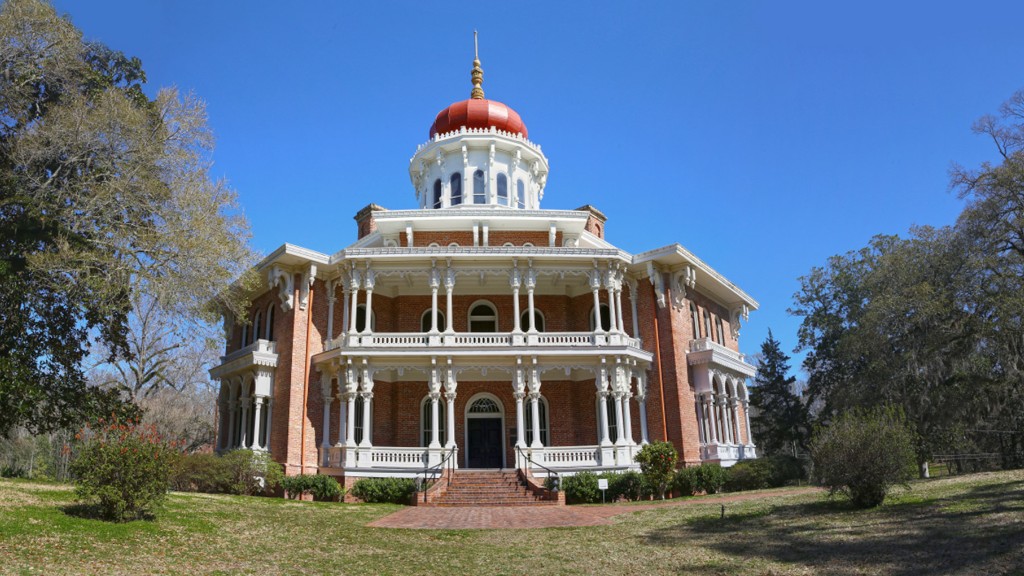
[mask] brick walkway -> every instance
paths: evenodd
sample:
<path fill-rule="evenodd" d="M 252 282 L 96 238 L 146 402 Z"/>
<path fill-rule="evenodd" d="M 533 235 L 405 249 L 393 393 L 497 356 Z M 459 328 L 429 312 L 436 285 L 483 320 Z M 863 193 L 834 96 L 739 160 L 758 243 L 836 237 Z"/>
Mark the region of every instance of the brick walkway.
<path fill-rule="evenodd" d="M 492 529 L 590 526 L 612 524 L 611 517 L 618 515 L 664 507 L 706 504 L 719 504 L 760 498 L 818 492 L 820 488 L 806 487 L 768 493 L 736 494 L 715 497 L 636 505 L 617 505 L 526 507 L 408 507 L 370 523 L 369 527 L 425 529 Z"/>

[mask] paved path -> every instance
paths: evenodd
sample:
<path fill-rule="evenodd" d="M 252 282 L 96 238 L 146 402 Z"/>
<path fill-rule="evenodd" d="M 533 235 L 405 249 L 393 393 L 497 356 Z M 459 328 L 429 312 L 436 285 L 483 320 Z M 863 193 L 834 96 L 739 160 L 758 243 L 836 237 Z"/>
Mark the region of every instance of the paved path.
<path fill-rule="evenodd" d="M 408 507 L 370 523 L 369 527 L 428 529 L 492 529 L 591 526 L 611 524 L 610 518 L 617 515 L 665 507 L 707 504 L 718 504 L 769 497 L 819 492 L 820 488 L 806 487 L 765 493 L 730 494 L 716 497 L 682 500 L 660 503 L 625 505 L 563 506 L 471 507 Z"/>

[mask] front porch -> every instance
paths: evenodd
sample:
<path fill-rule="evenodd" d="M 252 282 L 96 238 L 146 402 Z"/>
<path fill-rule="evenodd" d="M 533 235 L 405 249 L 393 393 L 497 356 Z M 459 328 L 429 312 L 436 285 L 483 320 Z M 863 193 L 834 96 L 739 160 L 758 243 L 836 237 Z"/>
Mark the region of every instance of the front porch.
<path fill-rule="evenodd" d="M 321 473 L 334 475 L 414 477 L 421 476 L 426 469 L 439 466 L 452 449 L 447 448 L 371 446 L 334 446 L 320 449 Z M 573 473 L 586 470 L 599 471 L 639 469 L 634 458 L 642 445 L 634 443 L 621 445 L 553 446 L 534 448 L 523 448 L 521 453 L 516 451 L 513 466 L 503 468 L 528 469 L 533 476 L 545 477 L 550 474 L 549 470 L 555 473 Z M 455 461 L 453 468 L 459 468 L 458 447 L 454 447 Z"/>

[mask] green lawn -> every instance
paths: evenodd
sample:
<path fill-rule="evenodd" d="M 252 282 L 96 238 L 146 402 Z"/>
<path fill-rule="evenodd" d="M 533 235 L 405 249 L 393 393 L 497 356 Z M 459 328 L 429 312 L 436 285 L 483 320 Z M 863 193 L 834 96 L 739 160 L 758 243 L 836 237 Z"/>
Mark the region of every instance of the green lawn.
<path fill-rule="evenodd" d="M 64 511 L 74 501 L 69 487 L 0 479 L 0 572 L 20 574 L 192 574 L 196 573 L 487 574 L 1024 574 L 1024 471 L 970 475 L 920 482 L 874 511 L 856 511 L 813 494 L 783 496 L 766 491 L 760 499 L 728 504 L 722 521 L 719 504 L 699 504 L 630 513 L 614 517 L 610 526 L 524 530 L 399 530 L 366 528 L 365 524 L 399 508 L 386 505 L 352 505 L 175 493 L 156 520 L 119 525 L 76 517 Z"/>

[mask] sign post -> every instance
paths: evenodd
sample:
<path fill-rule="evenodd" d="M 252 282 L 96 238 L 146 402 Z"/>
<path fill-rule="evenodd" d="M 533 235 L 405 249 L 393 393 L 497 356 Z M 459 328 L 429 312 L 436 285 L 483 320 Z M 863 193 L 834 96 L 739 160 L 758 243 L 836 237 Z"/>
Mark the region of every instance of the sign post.
<path fill-rule="evenodd" d="M 598 484 L 599 488 L 602 492 L 602 504 L 606 503 L 605 500 L 605 493 L 608 488 L 608 479 L 598 479 Z"/>

